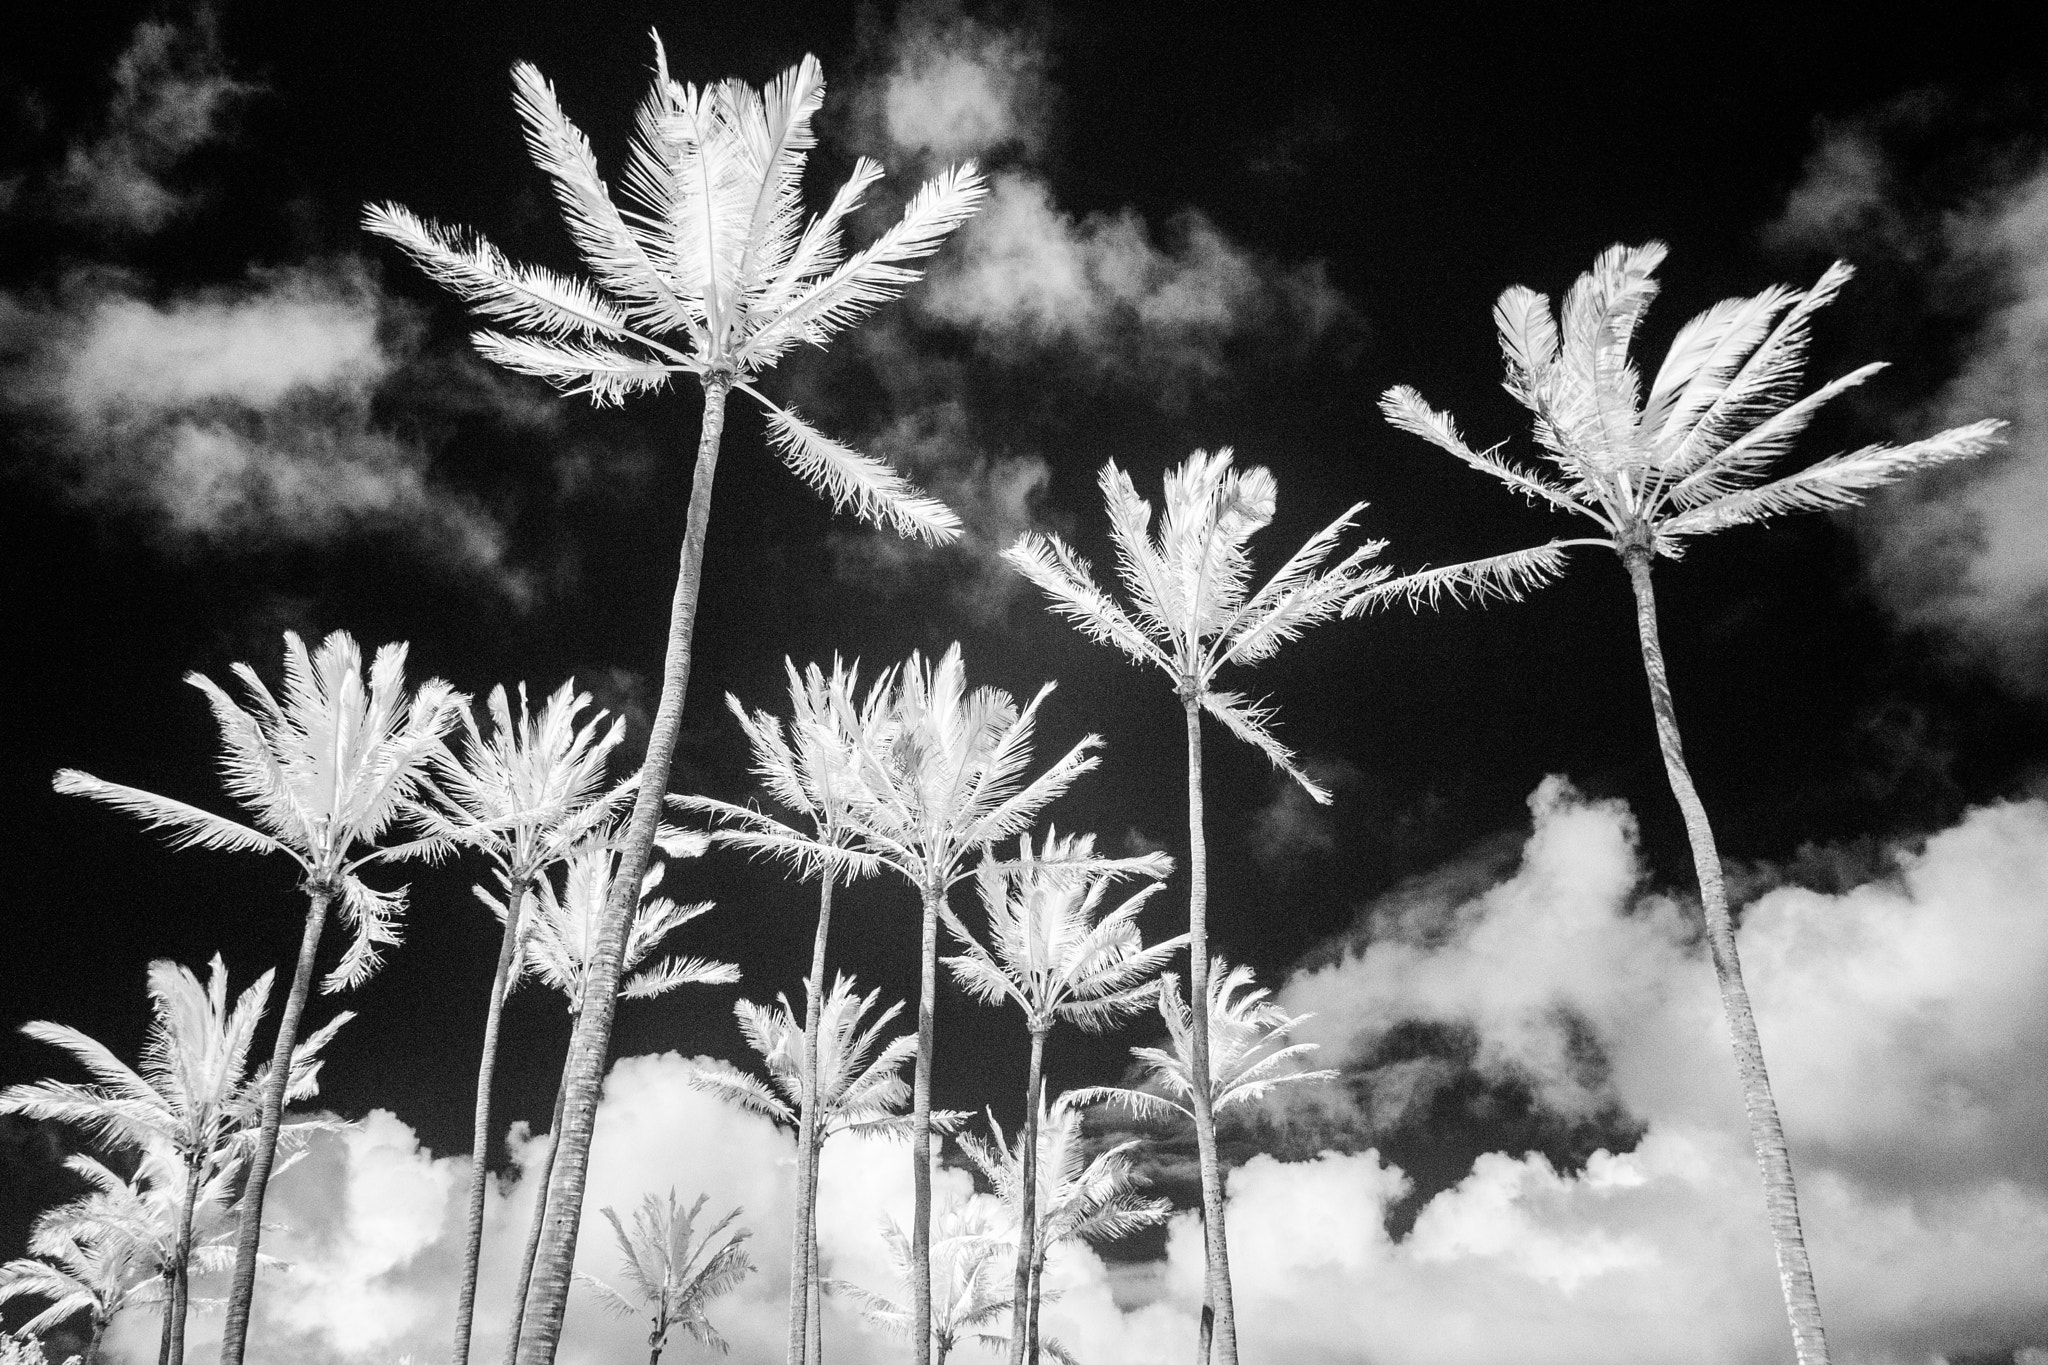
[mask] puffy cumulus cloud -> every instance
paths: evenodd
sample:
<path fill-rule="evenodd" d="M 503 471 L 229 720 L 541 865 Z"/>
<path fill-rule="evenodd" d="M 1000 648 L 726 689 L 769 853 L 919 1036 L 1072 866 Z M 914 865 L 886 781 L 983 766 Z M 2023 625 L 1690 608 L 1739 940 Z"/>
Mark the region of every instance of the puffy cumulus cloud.
<path fill-rule="evenodd" d="M 165 545 L 250 549 L 320 545 L 363 533 L 400 539 L 428 560 L 494 585 L 516 603 L 533 591 L 526 573 L 507 563 L 505 528 L 482 503 L 435 478 L 431 450 L 386 428 L 373 406 L 415 358 L 414 323 L 403 308 L 381 292 L 358 260 L 342 259 L 253 272 L 245 282 L 158 299 L 138 279 L 81 270 L 44 296 L 0 298 L 0 346 L 11 391 L 6 403 L 31 431 L 41 474 L 77 505 L 139 518 Z M 489 409 L 500 421 L 545 425 L 553 416 L 478 378 L 437 391 L 426 403 Z"/>
<path fill-rule="evenodd" d="M 942 162 L 1006 151 L 1033 158 L 1044 151 L 1054 93 L 1047 77 L 1047 54 L 1037 33 L 985 24 L 964 14 L 952 0 L 904 6 L 890 35 L 882 76 L 862 88 L 863 113 L 895 147 Z"/>

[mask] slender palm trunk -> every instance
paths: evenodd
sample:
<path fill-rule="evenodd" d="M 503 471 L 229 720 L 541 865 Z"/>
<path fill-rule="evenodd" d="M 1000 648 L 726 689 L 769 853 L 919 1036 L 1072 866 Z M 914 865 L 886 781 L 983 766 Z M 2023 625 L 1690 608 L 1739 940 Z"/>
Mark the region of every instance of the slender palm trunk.
<path fill-rule="evenodd" d="M 539 1245 L 545 1225 L 549 1183 L 558 1146 L 565 1100 L 566 1062 L 563 1077 L 559 1080 L 551 1118 L 549 1149 L 536 1176 L 537 1191 L 527 1239 L 523 1251 L 520 1275 L 514 1299 L 512 1320 L 503 1355 L 503 1365 L 515 1365 L 527 1301 Z"/>
<path fill-rule="evenodd" d="M 1049 1250 L 1041 1241 L 1035 1251 L 1028 1294 L 1028 1319 L 1029 1365 L 1038 1365 L 1040 1354 L 1040 1310 L 1042 1299 L 1042 1278 Z"/>
<path fill-rule="evenodd" d="M 639 889 L 659 823 L 687 691 L 703 556 L 726 400 L 733 376 L 714 374 L 705 377 L 703 415 L 678 576 L 672 602 L 661 691 L 616 880 L 584 982 L 583 997 L 565 1074 L 565 1100 L 547 1202 L 547 1223 L 534 1270 L 533 1303 L 522 1327 L 518 1365 L 552 1365 L 561 1333 L 574 1260 L 594 1121 L 615 1015 L 624 942 L 637 905 Z"/>
<path fill-rule="evenodd" d="M 1037 1145 L 1039 1100 L 1042 1083 L 1042 1061 L 1046 1030 L 1035 1025 L 1031 1028 L 1031 1045 L 1024 1121 L 1020 1133 L 1019 1245 L 1013 1280 L 1011 1365 L 1021 1365 L 1031 1357 L 1034 1344 L 1029 1338 L 1031 1271 L 1035 1249 L 1036 1225 Z"/>
<path fill-rule="evenodd" d="M 932 1365 L 932 1309 L 930 1252 L 931 1190 L 931 1086 L 938 911 L 945 892 L 942 884 L 929 884 L 923 888 L 918 1043 L 914 1072 L 912 1147 L 914 1167 L 914 1205 L 910 1272 L 913 1304 L 913 1365 Z M 945 1353 L 942 1347 L 939 1358 L 942 1365 Z"/>
<path fill-rule="evenodd" d="M 182 1365 L 189 1294 L 189 1269 L 192 1250 L 192 1230 L 196 1214 L 197 1195 L 200 1184 L 200 1163 L 189 1155 L 184 1165 L 186 1185 L 183 1196 L 174 1249 L 175 1261 L 172 1268 L 161 1359 L 168 1365 Z"/>
<path fill-rule="evenodd" d="M 817 1270 L 812 1256 L 815 1196 L 817 1178 L 819 1082 L 819 1040 L 822 1006 L 822 987 L 833 895 L 833 875 L 829 871 L 822 876 L 819 911 L 806 993 L 804 1081 L 797 1147 L 798 1165 L 790 1283 L 791 1289 L 788 1365 L 806 1365 L 811 1289 Z"/>
<path fill-rule="evenodd" d="M 816 1216 L 816 1188 L 814 1183 L 811 1201 L 806 1213 L 810 1251 L 810 1263 L 812 1270 L 806 1288 L 808 1323 L 806 1365 L 822 1365 L 822 1295 L 821 1278 L 822 1272 Z M 813 1157 L 814 1166 L 822 1151 L 822 1141 Z"/>
<path fill-rule="evenodd" d="M 1237 1365 L 1237 1350 L 1224 1219 L 1224 1187 L 1216 1140 L 1210 1080 L 1209 1035 L 1209 959 L 1206 934 L 1207 891 L 1199 698 L 1191 682 L 1183 689 L 1187 739 L 1190 858 L 1189 924 L 1190 928 L 1191 1096 L 1202 1192 L 1206 1262 L 1204 1303 L 1198 1346 L 1198 1365 L 1207 1365 L 1213 1345 L 1223 1365 Z"/>
<path fill-rule="evenodd" d="M 110 1320 L 95 1313 L 92 1319 L 92 1327 L 87 1348 L 81 1359 L 81 1365 L 98 1365 L 102 1342 Z"/>
<path fill-rule="evenodd" d="M 282 1014 L 262 1100 L 260 1129 L 241 1202 L 236 1255 L 219 1365 L 242 1365 L 252 1305 L 267 1183 L 273 1166 L 293 1055 L 325 921 L 336 888 L 313 883 L 307 887 L 308 906 L 292 985 Z"/>
<path fill-rule="evenodd" d="M 1687 768 L 1660 643 L 1647 549 L 1631 548 L 1623 556 L 1634 592 L 1639 638 L 1662 755 L 1671 787 L 1683 813 L 1699 881 L 1711 955 L 1741 1083 L 1751 1140 L 1763 1179 L 1767 1214 L 1798 1365 L 1828 1365 L 1829 1358 L 1817 1294 L 1804 1240 L 1789 1152 L 1770 1086 L 1755 1020 L 1743 979 L 1720 861 L 1707 815 Z"/>
<path fill-rule="evenodd" d="M 170 1296 L 170 1275 L 168 1269 L 163 1273 L 166 1284 L 166 1296 L 163 1322 L 160 1332 L 159 1355 L 159 1365 L 168 1365 L 173 1325 L 172 1320 Z"/>
<path fill-rule="evenodd" d="M 522 877 L 508 888 L 507 917 L 490 991 L 475 1102 L 464 1274 L 458 1297 L 452 1356 L 453 1365 L 467 1365 L 483 1236 L 491 1121 L 492 1088 L 502 1014 L 518 940 L 527 883 Z"/>

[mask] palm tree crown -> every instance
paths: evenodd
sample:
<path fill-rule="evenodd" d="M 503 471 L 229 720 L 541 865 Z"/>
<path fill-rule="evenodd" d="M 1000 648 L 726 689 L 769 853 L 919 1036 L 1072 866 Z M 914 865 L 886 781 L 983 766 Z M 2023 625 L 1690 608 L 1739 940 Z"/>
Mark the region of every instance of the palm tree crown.
<path fill-rule="evenodd" d="M 918 493 L 889 466 L 834 441 L 761 394 L 751 381 L 799 343 L 819 345 L 896 295 L 921 273 L 909 264 L 931 254 L 978 206 L 985 186 L 971 163 L 950 169 L 921 187 L 898 222 L 865 248 L 848 253 L 842 240 L 844 225 L 882 174 L 881 165 L 863 156 L 824 212 L 805 222 L 801 176 L 815 137 L 810 121 L 825 98 L 822 69 L 810 55 L 759 91 L 736 79 L 700 86 L 673 82 L 657 37 L 654 84 L 641 105 L 623 179 L 627 208 L 615 203 L 585 135 L 563 114 L 551 83 L 528 63 L 514 68 L 516 98 L 536 164 L 553 178 L 566 223 L 595 284 L 512 263 L 486 241 L 427 222 L 391 203 L 366 210 L 365 227 L 400 244 L 437 280 L 513 332 L 479 331 L 474 341 L 487 358 L 603 404 L 665 384 L 682 372 L 736 386 L 762 404 L 774 442 L 796 474 L 859 516 L 938 543 L 957 538 L 961 523 L 947 508 Z"/>
<path fill-rule="evenodd" d="M 1071 1091 L 1039 1107 L 1035 1172 L 1037 1182 L 1035 1252 L 1040 1262 L 1052 1246 L 1077 1237 L 1092 1241 L 1110 1241 L 1167 1220 L 1171 1212 L 1169 1201 L 1138 1195 L 1140 1180 L 1129 1159 L 1139 1140 L 1120 1142 L 1088 1158 L 1083 1140 L 1082 1117 L 1086 1102 Z M 1024 1167 L 1024 1143 L 1011 1140 L 990 1114 L 990 1139 L 962 1136 L 961 1147 L 1007 1206 L 1016 1205 Z"/>
<path fill-rule="evenodd" d="M 681 1209 L 672 1188 L 664 1201 L 651 1194 L 644 1196 L 630 1231 L 610 1206 L 601 1210 L 614 1229 L 632 1296 L 593 1276 L 578 1272 L 576 1278 L 594 1291 L 606 1308 L 622 1317 L 649 1319 L 649 1344 L 657 1358 L 667 1333 L 681 1326 L 693 1339 L 723 1353 L 730 1348 L 705 1315 L 710 1302 L 734 1288 L 755 1269 L 742 1244 L 752 1235 L 749 1228 L 727 1229 L 744 1211 L 736 1207 L 699 1234 L 695 1223 L 709 1197 L 701 1194 L 688 1210 Z"/>
<path fill-rule="evenodd" d="M 995 1213 L 981 1200 L 951 1202 L 937 1213 L 929 1256 L 931 1284 L 930 1331 L 940 1365 L 964 1339 L 991 1346 L 1001 1345 L 1002 1338 L 987 1328 L 1011 1308 L 1011 1299 L 1004 1294 L 998 1257 L 1004 1242 Z M 917 1329 L 913 1307 L 844 1280 L 833 1280 L 828 1287 L 852 1300 L 868 1322 L 899 1337 L 913 1337 Z M 910 1240 L 892 1220 L 885 1219 L 882 1236 L 899 1282 L 907 1289 L 915 1287 L 916 1261 Z"/>

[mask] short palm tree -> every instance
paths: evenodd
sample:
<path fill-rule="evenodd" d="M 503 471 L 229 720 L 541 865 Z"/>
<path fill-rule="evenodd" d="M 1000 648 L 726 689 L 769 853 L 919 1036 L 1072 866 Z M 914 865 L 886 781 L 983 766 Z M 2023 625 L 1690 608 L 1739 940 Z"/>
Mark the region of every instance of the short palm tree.
<path fill-rule="evenodd" d="M 381 646 L 365 679 L 359 648 L 345 632 L 335 631 L 310 655 L 296 633 L 285 632 L 285 688 L 281 704 L 247 664 L 234 665 L 254 707 L 247 711 L 211 680 L 195 672 L 185 679 L 206 693 L 222 732 L 225 786 L 256 816 L 254 828 L 162 796 L 65 769 L 56 774 L 56 790 L 102 801 L 171 831 L 173 846 L 284 853 L 301 867 L 308 904 L 293 983 L 281 1018 L 262 1110 L 261 1136 L 251 1157 L 221 1357 L 222 1365 L 242 1364 L 262 1228 L 261 1215 L 281 1121 L 291 1057 L 328 911 L 337 906 L 354 939 L 322 986 L 328 992 L 358 985 L 376 970 L 382 949 L 396 942 L 406 892 L 375 892 L 356 875 L 367 866 L 446 851 L 443 840 L 379 843 L 417 789 L 426 763 L 464 706 L 462 697 L 436 678 L 408 697 L 404 682 L 405 644 Z"/>
<path fill-rule="evenodd" d="M 936 544 L 958 537 L 959 520 L 887 466 L 825 436 L 764 396 L 753 382 L 798 343 L 821 346 L 919 277 L 915 266 L 974 211 L 985 189 L 972 165 L 949 169 L 915 194 L 900 221 L 864 249 L 846 252 L 843 226 L 883 171 L 864 157 L 823 213 L 805 222 L 801 179 L 825 87 L 819 63 L 810 56 L 759 91 L 736 79 L 699 87 L 672 81 L 658 41 L 654 84 L 641 106 L 623 181 L 631 208 L 616 205 L 585 136 L 563 114 L 550 83 L 528 63 L 514 68 L 516 99 L 535 160 L 553 179 L 566 224 L 596 284 L 514 264 L 488 243 L 445 229 L 389 204 L 367 210 L 366 227 L 399 243 L 436 279 L 516 335 L 485 330 L 475 339 L 487 358 L 603 404 L 694 374 L 703 392 L 702 420 L 663 672 L 626 854 L 622 898 L 611 906 L 574 1048 L 555 1199 L 529 1365 L 551 1361 L 560 1330 L 580 1213 L 590 1133 L 607 1048 L 633 885 L 650 857 L 685 701 L 703 553 L 727 395 L 737 387 L 764 406 L 772 440 L 795 471 L 841 506 Z"/>
<path fill-rule="evenodd" d="M 821 1066 L 822 989 L 835 880 L 880 867 L 872 861 L 827 863 L 807 854 L 813 844 L 842 850 L 854 837 L 846 818 L 854 787 L 851 755 L 879 744 L 891 718 L 888 704 L 893 675 L 885 672 L 858 702 L 857 666 L 849 668 L 836 659 L 829 677 L 814 663 L 799 674 L 793 662 L 786 659 L 792 714 L 787 724 L 765 710 L 750 713 L 729 693 L 727 703 L 749 739 L 754 772 L 776 803 L 811 824 L 807 834 L 751 809 L 692 795 L 671 797 L 680 807 L 726 819 L 734 827 L 721 831 L 717 840 L 747 847 L 749 831 L 773 835 L 771 854 L 794 858 L 801 872 L 819 877 L 820 897 L 806 997 L 801 1066 L 795 1073 L 810 1083 L 830 1073 Z M 787 1365 L 800 1365 L 812 1355 L 805 1341 L 816 1315 L 815 1227 L 816 1161 L 823 1142 L 816 1123 L 830 1112 L 813 1093 L 791 1099 L 797 1115 L 797 1221 L 791 1260 L 792 1299 Z"/>
<path fill-rule="evenodd" d="M 524 978 L 536 979 L 563 994 L 573 1023 L 588 998 L 586 988 L 602 941 L 604 920 L 626 857 L 620 845 L 626 833 L 622 820 L 598 829 L 565 860 L 559 894 L 550 874 L 537 878 L 534 912 L 512 968 L 514 985 Z M 623 947 L 618 995 L 631 999 L 653 998 L 685 985 L 737 983 L 741 974 L 735 965 L 688 956 L 666 956 L 651 961 L 668 935 L 714 908 L 710 902 L 683 905 L 655 894 L 664 879 L 665 864 L 653 863 L 639 877 L 636 910 Z M 569 1076 L 566 1061 L 552 1111 L 550 1147 L 534 1179 L 537 1192 L 504 1354 L 507 1365 L 516 1360 L 551 1196 L 550 1176 L 561 1139 Z M 670 857 L 700 857 L 708 843 L 704 837 L 665 826 L 658 832 L 656 848 Z M 509 918 L 506 906 L 478 887 L 476 894 L 502 918 Z"/>
<path fill-rule="evenodd" d="M 503 1005 L 510 986 L 529 890 L 546 867 L 565 858 L 631 796 L 634 779 L 607 786 L 606 761 L 623 737 L 623 719 L 606 724 L 602 710 L 580 725 L 576 718 L 591 700 L 567 681 L 533 715 L 522 684 L 516 721 L 503 686 L 495 687 L 486 701 L 493 728 L 486 738 L 469 709 L 462 712 L 466 743 L 461 759 L 444 748 L 414 819 L 429 833 L 485 851 L 503 888 L 504 923 L 488 1003 L 475 1103 L 465 1259 L 454 1330 L 453 1365 L 467 1365 L 483 1231 L 491 1121 L 491 1093 Z"/>
<path fill-rule="evenodd" d="M 1020 1336 L 1028 1342 L 1027 1357 L 1035 1364 L 1040 1349 L 1038 1324 L 1044 1265 L 1052 1247 L 1077 1238 L 1093 1242 L 1110 1241 L 1167 1220 L 1172 1209 L 1165 1199 L 1143 1197 L 1129 1155 L 1139 1140 L 1120 1142 L 1087 1159 L 1081 1133 L 1082 1107 L 1069 1092 L 1046 1106 L 1041 1098 L 1028 1134 L 1021 1132 L 1013 1145 L 990 1114 L 990 1140 L 964 1136 L 960 1145 L 1002 1199 L 1033 1210 L 1030 1224 L 1020 1224 L 1020 1243 L 1031 1246 L 1027 1287 L 1016 1300 L 1025 1310 L 1013 1316 L 1013 1341 Z M 1027 1183 L 1035 1187 L 1035 1198 L 1028 1205 L 1019 1197 Z"/>
<path fill-rule="evenodd" d="M 1664 766 L 1687 827 L 1708 930 L 1710 952 L 1735 1053 L 1797 1358 L 1804 1365 L 1828 1360 L 1822 1318 L 1801 1228 L 1795 1182 L 1742 973 L 1714 833 L 1685 761 L 1660 641 L 1650 570 L 1656 558 L 1678 559 L 1691 537 L 1794 512 L 1846 508 L 1914 469 L 1978 455 L 1998 443 L 1998 421 L 1980 421 L 1901 446 L 1871 445 L 1765 482 L 1766 473 L 1824 403 L 1884 368 L 1870 363 L 1795 399 L 1812 317 L 1847 282 L 1853 271 L 1838 261 L 1806 292 L 1784 287 L 1719 303 L 1680 328 L 1646 394 L 1628 346 L 1658 286 L 1652 275 L 1667 249 L 1656 241 L 1640 247 L 1613 246 L 1577 281 L 1555 317 L 1548 298 L 1520 285 L 1504 291 L 1493 312 L 1506 362 L 1506 390 L 1533 413 L 1535 438 L 1554 474 L 1470 449 L 1453 421 L 1403 385 L 1381 399 L 1387 418 L 1535 501 L 1594 521 L 1599 536 L 1562 543 L 1604 546 L 1619 554 L 1633 590 L 1639 639 Z"/>
<path fill-rule="evenodd" d="M 1089 638 L 1165 671 L 1185 713 L 1190 849 L 1189 932 L 1190 968 L 1197 1021 L 1208 1000 L 1207 863 L 1203 813 L 1201 713 L 1206 711 L 1239 738 L 1254 745 L 1319 803 L 1331 800 L 1271 731 L 1275 708 L 1215 685 L 1225 665 L 1254 665 L 1317 623 L 1379 603 L 1494 594 L 1514 596 L 1555 570 L 1563 552 L 1549 547 L 1402 575 L 1370 563 L 1386 546 L 1372 541 L 1327 564 L 1366 504 L 1354 505 L 1306 543 L 1255 593 L 1247 542 L 1274 517 L 1278 485 L 1264 467 L 1234 469 L 1228 448 L 1210 454 L 1199 450 L 1164 478 L 1165 512 L 1153 536 L 1154 509 L 1113 461 L 1099 475 L 1129 607 L 1097 586 L 1088 563 L 1054 535 L 1030 532 L 1004 553 L 1007 560 L 1052 599 L 1052 607 Z M 1236 1365 L 1236 1341 L 1224 1222 L 1222 1173 L 1205 1088 L 1193 1096 L 1205 1215 L 1207 1274 L 1215 1322 L 1202 1325 L 1202 1359 L 1213 1334 L 1226 1365 Z M 1195 1068 L 1205 1070 L 1206 1028 L 1194 1031 Z"/>
<path fill-rule="evenodd" d="M 727 1231 L 743 1210 L 737 1207 L 699 1234 L 695 1224 L 709 1196 L 701 1195 L 687 1211 L 681 1209 L 672 1188 L 665 1201 L 646 1194 L 629 1230 L 610 1206 L 601 1210 L 614 1229 L 630 1294 L 580 1271 L 576 1278 L 595 1292 L 605 1307 L 619 1316 L 649 1321 L 649 1365 L 658 1365 L 668 1334 L 679 1326 L 694 1339 L 724 1354 L 730 1348 L 706 1317 L 709 1303 L 737 1286 L 755 1268 L 743 1249 L 751 1231 L 743 1227 Z"/>
<path fill-rule="evenodd" d="M 913 1299 L 921 1272 L 929 1284 L 929 1307 L 925 1312 L 847 1281 L 833 1280 L 828 1287 L 854 1301 L 867 1321 L 896 1336 L 911 1336 L 924 1326 L 926 1350 L 918 1356 L 945 1365 L 952 1351 L 965 1340 L 999 1350 L 1004 1339 L 988 1327 L 1011 1309 L 1011 1302 L 1004 1294 L 1000 1254 L 1006 1241 L 987 1206 L 977 1201 L 963 1201 L 940 1209 L 928 1255 L 920 1258 L 911 1241 L 893 1221 L 884 1219 L 883 1238 L 898 1279 Z"/>
<path fill-rule="evenodd" d="M 912 1092 L 901 1068 L 915 1056 L 916 1037 L 907 1033 L 883 1041 L 884 1030 L 903 1009 L 899 1001 L 871 1018 L 880 991 L 859 995 L 851 977 L 841 973 L 817 1012 L 818 1026 L 798 1021 L 786 997 L 779 996 L 773 1009 L 743 999 L 734 1005 L 743 1035 L 768 1070 L 769 1082 L 732 1070 L 700 1070 L 690 1079 L 693 1085 L 796 1132 L 800 1171 L 813 1173 L 808 1183 L 800 1179 L 796 1236 L 806 1244 L 799 1278 L 791 1278 L 792 1303 L 806 1318 L 798 1365 L 822 1361 L 820 1276 L 815 1173 L 826 1141 L 844 1132 L 902 1138 L 910 1136 L 910 1116 L 902 1111 Z M 942 1109 L 931 1116 L 934 1130 L 951 1133 L 968 1115 Z M 819 998 L 814 983 L 806 982 L 808 999 Z"/>
<path fill-rule="evenodd" d="M 1049 831 L 1035 851 L 1027 834 L 1020 838 L 1018 858 L 1005 866 L 986 856 L 978 872 L 978 890 L 989 922 L 986 946 L 947 908 L 944 918 L 966 952 L 945 960 L 959 984 L 984 1003 L 1014 1002 L 1022 1009 L 1031 1041 L 1023 1129 L 1018 1144 L 1022 1173 L 1005 1195 L 1016 1200 L 1020 1233 L 1013 1278 L 1015 1302 L 1029 1304 L 1032 1268 L 1039 1258 L 1034 1242 L 1039 1228 L 1037 1159 L 1044 1044 L 1054 1024 L 1064 1019 L 1092 1033 L 1151 1004 L 1160 969 L 1187 942 L 1184 934 L 1146 948 L 1137 923 L 1138 912 L 1163 883 L 1155 881 L 1098 920 L 1111 875 L 1076 875 L 1066 869 L 1093 858 L 1093 835 L 1060 838 Z M 1009 1348 L 1012 1365 L 1034 1356 L 1021 1314 Z M 1172 866 L 1162 855 L 1161 876 Z"/>
<path fill-rule="evenodd" d="M 226 967 L 216 954 L 205 986 L 188 968 L 164 959 L 151 964 L 147 979 L 153 1015 L 139 1069 L 130 1068 L 102 1044 L 75 1029 L 41 1020 L 22 1026 L 25 1035 L 69 1052 L 97 1079 L 94 1085 L 49 1081 L 13 1086 L 0 1094 L 0 1112 L 67 1123 L 114 1147 L 140 1151 L 157 1200 L 171 1199 L 166 1251 L 167 1307 L 162 1359 L 170 1365 L 182 1362 L 196 1214 L 202 1201 L 224 1203 L 257 1139 L 269 1068 L 247 1071 L 248 1054 L 275 975 L 267 970 L 228 1007 Z M 319 1053 L 353 1013 L 344 1010 L 293 1049 L 288 1103 L 318 1094 Z M 281 1125 L 279 1145 L 289 1155 L 313 1132 L 334 1127 L 328 1119 Z M 105 1183 L 87 1172 L 97 1189 Z"/>
<path fill-rule="evenodd" d="M 126 1181 L 91 1157 L 73 1156 L 65 1165 L 93 1186 L 89 1195 L 39 1216 L 30 1233 L 29 1256 L 0 1264 L 0 1303 L 31 1296 L 47 1299 L 49 1304 L 22 1325 L 25 1332 L 40 1333 L 81 1313 L 89 1314 L 89 1338 L 82 1365 L 95 1365 L 104 1334 L 114 1318 L 129 1305 L 164 1304 L 170 1299 L 167 1261 L 176 1215 L 170 1199 L 144 1185 Z"/>

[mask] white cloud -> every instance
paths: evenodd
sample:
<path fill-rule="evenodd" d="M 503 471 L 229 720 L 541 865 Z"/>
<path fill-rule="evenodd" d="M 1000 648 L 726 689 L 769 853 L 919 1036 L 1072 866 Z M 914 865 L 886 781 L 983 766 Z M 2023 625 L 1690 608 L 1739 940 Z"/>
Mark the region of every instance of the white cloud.
<path fill-rule="evenodd" d="M 941 162 L 987 156 L 991 151 L 1012 150 L 1032 157 L 1043 151 L 1053 93 L 1046 76 L 1046 54 L 1040 42 L 1029 33 L 984 25 L 960 13 L 956 4 L 930 3 L 908 6 L 899 14 L 890 45 L 890 61 L 875 97 L 884 131 L 894 146 Z"/>

